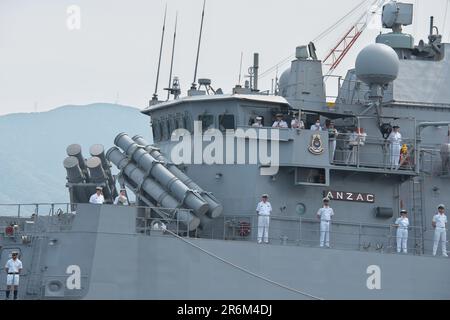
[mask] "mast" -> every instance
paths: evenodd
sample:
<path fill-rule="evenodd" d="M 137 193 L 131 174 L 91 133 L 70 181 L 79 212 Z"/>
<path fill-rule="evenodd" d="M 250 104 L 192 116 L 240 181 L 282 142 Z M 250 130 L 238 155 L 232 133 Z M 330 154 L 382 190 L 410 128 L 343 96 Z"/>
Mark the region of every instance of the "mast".
<path fill-rule="evenodd" d="M 155 91 L 153 95 L 152 100 L 154 102 L 158 101 L 158 86 L 160 69 L 162 54 L 163 45 L 165 32 L 166 19 L 167 13 L 167 5 L 166 3 L 165 10 L 164 19 L 163 23 L 161 40 L 159 57 L 157 73 L 155 88 Z"/>
<path fill-rule="evenodd" d="M 241 52 L 240 64 L 239 75 L 238 85 L 240 86 L 241 84 L 242 68 L 243 56 L 243 52 Z"/>
<path fill-rule="evenodd" d="M 177 24 L 178 12 L 176 12 L 175 28 L 174 32 L 173 41 L 172 52 L 170 69 L 169 78 L 169 82 L 167 99 L 168 101 L 170 98 L 172 83 L 172 75 L 174 59 L 175 47 L 176 42 Z"/>
<path fill-rule="evenodd" d="M 205 8 L 206 0 L 204 0 L 203 5 L 202 15 L 201 22 L 199 38 L 197 52 L 195 68 L 194 75 L 194 79 L 191 88 L 191 90 L 196 90 L 196 82 L 197 76 L 198 64 L 200 49 L 202 34 L 204 18 Z"/>

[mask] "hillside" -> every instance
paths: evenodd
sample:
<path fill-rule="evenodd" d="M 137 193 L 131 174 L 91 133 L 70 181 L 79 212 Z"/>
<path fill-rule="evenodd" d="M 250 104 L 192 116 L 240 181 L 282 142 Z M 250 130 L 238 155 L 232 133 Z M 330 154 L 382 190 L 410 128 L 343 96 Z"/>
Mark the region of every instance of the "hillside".
<path fill-rule="evenodd" d="M 92 104 L 84 106 L 64 106 L 48 112 L 21 114 L 13 114 L 0 116 L 0 179 L 2 183 L 0 187 L 0 204 L 9 203 L 26 203 L 69 202 L 68 193 L 65 186 L 66 180 L 66 173 L 62 163 L 66 155 L 66 147 L 73 142 L 82 145 L 84 158 L 89 158 L 89 146 L 98 143 L 105 145 L 105 151 L 112 146 L 115 136 L 121 132 L 126 132 L 131 135 L 140 134 L 151 142 L 151 132 L 148 117 L 140 113 L 138 109 L 130 107 L 110 104 Z"/>

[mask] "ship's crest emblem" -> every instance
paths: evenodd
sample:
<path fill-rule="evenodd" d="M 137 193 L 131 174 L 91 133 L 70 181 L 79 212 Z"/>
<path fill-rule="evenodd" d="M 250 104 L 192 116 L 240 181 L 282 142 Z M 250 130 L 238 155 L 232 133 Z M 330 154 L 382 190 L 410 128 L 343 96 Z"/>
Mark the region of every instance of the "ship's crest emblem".
<path fill-rule="evenodd" d="M 320 134 L 314 134 L 312 136 L 310 145 L 308 149 L 312 154 L 317 155 L 321 155 L 324 151 L 323 145 Z"/>

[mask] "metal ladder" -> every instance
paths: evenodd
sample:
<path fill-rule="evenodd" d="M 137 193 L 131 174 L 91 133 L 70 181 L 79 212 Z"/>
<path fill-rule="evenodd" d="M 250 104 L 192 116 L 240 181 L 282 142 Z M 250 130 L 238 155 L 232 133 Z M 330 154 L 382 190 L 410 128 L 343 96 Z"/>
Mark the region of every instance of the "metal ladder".
<path fill-rule="evenodd" d="M 418 230 L 416 227 L 414 230 L 414 244 L 415 252 L 419 254 L 424 254 L 424 237 L 423 235 L 425 231 L 424 226 L 425 226 L 424 222 L 423 207 L 423 199 L 422 195 L 423 191 L 423 176 L 413 178 L 411 181 L 412 185 L 412 209 L 413 213 L 414 225 L 418 226 L 418 223 L 420 223 L 420 234 L 418 234 Z"/>
<path fill-rule="evenodd" d="M 33 252 L 31 258 L 31 263 L 28 282 L 27 280 L 26 294 L 38 298 L 41 296 L 41 292 L 42 270 L 40 269 L 42 250 L 42 244 L 45 240 L 41 237 L 35 237 L 33 243 Z"/>

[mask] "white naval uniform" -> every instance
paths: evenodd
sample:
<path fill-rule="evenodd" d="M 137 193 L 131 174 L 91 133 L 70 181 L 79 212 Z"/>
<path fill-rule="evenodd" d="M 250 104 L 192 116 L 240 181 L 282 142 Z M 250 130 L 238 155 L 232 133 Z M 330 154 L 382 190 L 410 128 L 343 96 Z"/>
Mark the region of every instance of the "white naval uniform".
<path fill-rule="evenodd" d="M 304 123 L 302 120 L 294 119 L 291 122 L 291 128 L 296 129 L 303 129 L 305 128 Z"/>
<path fill-rule="evenodd" d="M 358 139 L 359 141 L 359 134 L 355 132 L 354 132 L 350 134 L 348 142 L 349 148 L 348 154 L 347 155 L 346 164 L 356 164 L 357 160 L 357 145 L 359 144 Z"/>
<path fill-rule="evenodd" d="M 114 201 L 114 205 L 120 205 L 127 206 L 129 205 L 128 200 L 125 196 L 122 197 L 126 199 L 125 200 L 124 202 L 119 201 L 122 196 L 120 195 L 116 197 Z"/>
<path fill-rule="evenodd" d="M 9 286 L 13 285 L 14 286 L 18 286 L 19 284 L 19 272 L 22 268 L 22 263 L 18 258 L 14 261 L 11 257 L 7 262 L 4 269 L 8 268 L 7 281 L 7 285 Z"/>
<path fill-rule="evenodd" d="M 89 203 L 94 204 L 103 204 L 104 202 L 104 198 L 102 194 L 98 196 L 96 192 L 95 194 L 93 194 L 90 198 Z"/>
<path fill-rule="evenodd" d="M 439 213 L 434 216 L 432 221 L 435 222 L 436 226 L 434 236 L 433 255 L 436 255 L 440 239 L 441 240 L 442 254 L 443 256 L 447 256 L 446 243 L 446 230 L 447 216 L 444 214 L 439 214 Z"/>
<path fill-rule="evenodd" d="M 333 208 L 329 207 L 323 207 L 318 210 L 317 215 L 320 216 L 320 247 L 321 247 L 325 246 L 330 247 L 329 240 L 330 226 L 331 222 L 331 218 L 334 214 Z"/>
<path fill-rule="evenodd" d="M 391 133 L 388 138 L 391 144 L 390 147 L 391 156 L 390 154 L 391 164 L 391 168 L 395 168 L 399 165 L 400 159 L 401 146 L 402 136 L 399 132 L 391 132 Z"/>
<path fill-rule="evenodd" d="M 274 128 L 288 128 L 288 127 L 287 123 L 283 120 L 279 121 L 275 121 L 272 126 Z"/>
<path fill-rule="evenodd" d="M 397 240 L 397 252 L 400 253 L 403 249 L 403 253 L 407 253 L 407 247 L 408 233 L 409 219 L 406 217 L 400 217 L 395 221 L 395 225 L 398 225 L 397 230 L 397 236 L 396 234 Z"/>
<path fill-rule="evenodd" d="M 262 201 L 258 203 L 256 210 L 258 214 L 258 243 L 262 243 L 262 239 L 267 244 L 269 240 L 268 235 L 269 230 L 270 214 L 272 210 L 271 204 L 269 202 L 265 202 L 265 203 Z"/>
<path fill-rule="evenodd" d="M 320 125 L 313 124 L 310 129 L 312 131 L 322 131 L 322 129 Z"/>
<path fill-rule="evenodd" d="M 263 127 L 262 123 L 261 123 L 256 122 L 252 124 L 252 127 Z"/>
<path fill-rule="evenodd" d="M 329 137 L 329 144 L 330 158 L 330 162 L 332 162 L 334 161 L 334 157 L 336 148 L 336 145 L 337 141 L 336 140 L 339 133 L 338 132 L 335 128 L 334 130 L 334 137 Z"/>

